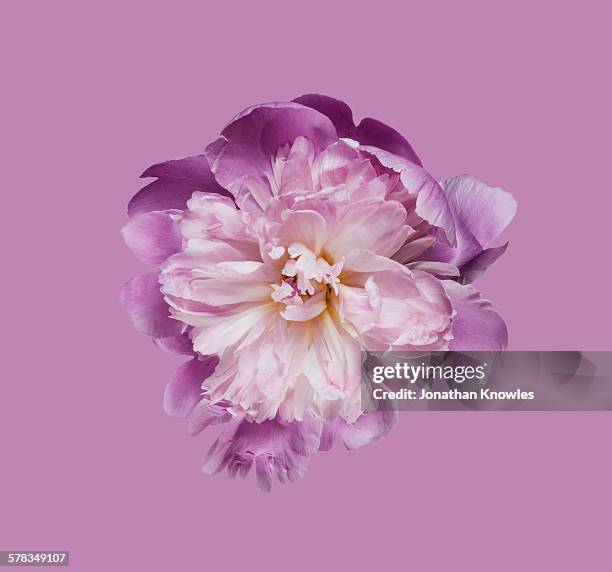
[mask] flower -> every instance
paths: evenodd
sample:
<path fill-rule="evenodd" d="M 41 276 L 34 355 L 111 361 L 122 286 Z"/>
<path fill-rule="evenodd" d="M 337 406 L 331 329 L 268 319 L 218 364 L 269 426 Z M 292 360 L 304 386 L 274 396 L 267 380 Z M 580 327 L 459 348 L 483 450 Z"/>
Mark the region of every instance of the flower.
<path fill-rule="evenodd" d="M 237 115 L 203 154 L 151 166 L 142 176 L 158 178 L 135 195 L 128 207 L 130 219 L 123 231 L 125 241 L 139 259 L 157 267 L 156 271 L 130 280 L 120 296 L 137 329 L 152 338 L 161 349 L 191 356 L 167 386 L 164 399 L 166 412 L 187 417 L 192 434 L 218 422 L 231 424 L 210 449 L 203 470 L 245 475 L 254 463 L 260 487 L 269 490 L 273 473 L 282 482 L 301 476 L 312 453 L 330 447 L 335 434 L 353 449 L 385 435 L 397 421 L 395 412 L 372 412 L 364 415 L 360 404 L 361 350 L 395 350 L 502 349 L 507 343 L 506 325 L 490 304 L 469 284 L 505 251 L 506 246 L 489 247 L 515 215 L 516 203 L 510 194 L 465 175 L 439 183 L 426 171 L 409 143 L 393 129 L 371 118 L 355 125 L 348 105 L 323 95 L 306 95 L 292 102 L 257 105 Z"/>

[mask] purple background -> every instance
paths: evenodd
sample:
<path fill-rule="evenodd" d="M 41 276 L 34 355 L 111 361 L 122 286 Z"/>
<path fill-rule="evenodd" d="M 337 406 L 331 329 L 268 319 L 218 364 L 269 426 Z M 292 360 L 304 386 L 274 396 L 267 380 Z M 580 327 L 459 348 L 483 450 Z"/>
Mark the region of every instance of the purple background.
<path fill-rule="evenodd" d="M 387 2 L 309 2 L 166 3 L 164 8 L 147 3 L 3 2 L 0 8 L 2 75 L 2 332 L 4 337 L 0 407 L 0 549 L 71 549 L 72 569 L 85 571 L 241 569 L 298 570 L 395 569 L 394 562 L 414 570 L 610 570 L 611 461 L 609 413 L 403 414 L 399 427 L 386 440 L 355 453 L 341 449 L 315 456 L 303 481 L 261 495 L 253 483 L 201 475 L 199 467 L 211 435 L 189 439 L 183 421 L 165 416 L 160 406 L 164 384 L 180 359 L 160 352 L 136 333 L 116 300 L 120 285 L 142 269 L 119 240 L 127 201 L 139 187 L 138 174 L 153 162 L 200 152 L 230 117 L 252 103 L 291 98 L 312 90 L 348 100 L 357 115 L 378 117 L 404 132 L 437 178 L 468 172 L 515 193 L 520 211 L 508 234 L 510 250 L 479 284 L 508 321 L 512 349 L 610 349 L 610 286 L 610 14 L 605 2 Z"/>

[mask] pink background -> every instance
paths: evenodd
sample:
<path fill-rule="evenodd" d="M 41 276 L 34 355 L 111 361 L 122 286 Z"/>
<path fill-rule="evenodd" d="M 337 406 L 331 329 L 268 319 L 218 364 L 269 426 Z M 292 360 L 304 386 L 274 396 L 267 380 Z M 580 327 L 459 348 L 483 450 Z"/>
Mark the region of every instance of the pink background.
<path fill-rule="evenodd" d="M 339 449 L 315 457 L 304 480 L 261 495 L 253 483 L 201 475 L 199 467 L 211 435 L 189 439 L 183 421 L 165 416 L 160 406 L 163 386 L 180 359 L 160 352 L 136 333 L 116 300 L 120 285 L 142 269 L 119 240 L 127 201 L 139 187 L 138 174 L 153 162 L 200 152 L 234 114 L 252 103 L 321 92 L 348 100 L 358 117 L 371 114 L 398 128 L 411 141 L 432 173 L 441 178 L 466 171 L 516 194 L 520 211 L 508 234 L 510 250 L 479 284 L 508 321 L 512 349 L 610 349 L 610 54 L 609 13 L 605 2 L 314 2 L 300 2 L 192 3 L 112 3 L 4 1 L 0 8 L 2 75 L 2 328 L 4 344 L 0 406 L 0 549 L 70 549 L 74 570 L 315 570 L 398 569 L 431 570 L 610 570 L 611 461 L 609 414 L 403 414 L 400 427 L 382 442 L 354 453 Z"/>

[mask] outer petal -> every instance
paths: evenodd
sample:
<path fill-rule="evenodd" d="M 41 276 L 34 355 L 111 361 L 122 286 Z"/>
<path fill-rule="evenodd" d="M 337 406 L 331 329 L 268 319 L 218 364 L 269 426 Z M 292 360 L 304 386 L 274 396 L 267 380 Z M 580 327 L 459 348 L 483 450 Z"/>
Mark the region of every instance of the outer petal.
<path fill-rule="evenodd" d="M 398 155 L 419 166 L 423 165 L 414 150 L 408 142 L 399 132 L 385 124 L 375 119 L 369 118 L 364 118 L 355 129 L 352 138 L 356 140 L 362 145 L 374 146 L 394 154 Z"/>
<path fill-rule="evenodd" d="M 156 211 L 140 214 L 132 217 L 122 230 L 122 234 L 126 243 L 138 259 L 148 264 L 158 264 L 177 252 L 181 250 L 181 237 L 178 224 L 171 217 L 171 212 Z"/>
<path fill-rule="evenodd" d="M 215 147 L 215 155 L 212 161 L 212 169 L 218 182 L 237 197 L 245 183 L 253 190 L 257 189 L 258 196 L 257 202 L 261 204 L 261 196 L 267 192 L 271 194 L 270 182 L 275 179 L 271 160 L 284 145 L 290 145 L 300 136 L 307 137 L 314 145 L 315 152 L 319 153 L 338 139 L 337 133 L 331 121 L 324 115 L 308 107 L 294 103 L 270 103 L 247 109 L 233 120 L 221 133 L 227 142 L 220 151 Z"/>
<path fill-rule="evenodd" d="M 195 358 L 185 363 L 179 367 L 165 389 L 163 403 L 165 412 L 170 415 L 183 417 L 188 416 L 202 397 L 202 382 L 212 374 L 218 362 L 217 356 L 209 356 L 203 359 Z"/>
<path fill-rule="evenodd" d="M 229 193 L 218 184 L 212 175 L 208 161 L 205 155 L 199 155 L 170 161 L 150 166 L 141 176 L 142 178 L 149 177 L 157 177 L 157 180 L 145 186 L 132 198 L 128 206 L 128 212 L 130 216 L 140 213 L 173 209 L 183 210 L 187 201 L 195 191 L 223 194 L 229 197 Z"/>
<path fill-rule="evenodd" d="M 508 241 L 505 244 L 499 247 L 489 248 L 484 250 L 461 268 L 461 282 L 465 284 L 471 283 L 483 274 L 491 264 L 493 264 L 506 250 L 508 246 Z"/>
<path fill-rule="evenodd" d="M 203 471 L 213 476 L 227 467 L 228 473 L 232 478 L 239 473 L 245 478 L 255 462 L 257 480 L 260 488 L 265 491 L 270 491 L 274 473 L 280 482 L 291 481 L 303 476 L 311 455 L 318 451 L 322 425 L 307 418 L 304 422 L 283 423 L 277 420 L 254 423 L 245 420 L 241 421 L 233 431 L 226 431 L 217 439 L 208 452 L 203 465 Z"/>
<path fill-rule="evenodd" d="M 376 119 L 365 118 L 355 127 L 351 109 L 345 102 L 327 96 L 316 94 L 308 94 L 297 98 L 293 101 L 312 108 L 328 116 L 334 124 L 340 137 L 353 139 L 364 145 L 371 145 L 403 157 L 421 166 L 421 161 L 406 139 L 394 129 Z"/>
<path fill-rule="evenodd" d="M 181 335 L 183 325 L 170 317 L 170 311 L 160 290 L 157 273 L 150 273 L 135 277 L 125 284 L 120 293 L 120 301 L 130 316 L 137 330 L 142 334 L 158 338 L 164 338 Z"/>
<path fill-rule="evenodd" d="M 187 333 L 180 334 L 182 335 L 163 338 L 154 338 L 153 341 L 156 346 L 163 351 L 183 355 L 193 355 L 192 341 L 188 337 Z"/>
<path fill-rule="evenodd" d="M 355 127 L 351 109 L 345 102 L 324 95 L 314 94 L 307 94 L 299 97 L 294 100 L 296 102 L 314 109 L 327 116 L 333 123 L 340 137 L 350 137 Z"/>
<path fill-rule="evenodd" d="M 373 442 L 388 434 L 394 428 L 398 421 L 399 416 L 397 411 L 389 410 L 391 411 L 373 411 L 361 416 L 354 424 L 342 423 L 338 430 L 340 436 L 348 449 L 355 449 Z"/>
<path fill-rule="evenodd" d="M 456 232 L 456 248 L 447 245 L 442 241 L 438 241 L 421 257 L 425 260 L 436 260 L 451 263 L 459 267 L 474 261 L 472 271 L 482 271 L 504 252 L 505 248 L 494 250 L 477 262 L 476 259 L 493 240 L 499 236 L 516 214 L 517 204 L 512 195 L 499 188 L 490 187 L 470 175 L 462 175 L 444 182 L 443 187 L 455 220 Z"/>
<path fill-rule="evenodd" d="M 492 306 L 488 300 L 482 298 L 480 293 L 471 286 L 459 284 L 453 281 L 444 281 L 442 282 L 456 314 L 453 319 L 452 332 L 454 337 L 450 345 L 450 350 L 495 351 L 502 350 L 507 346 L 508 336 L 505 322 Z"/>
<path fill-rule="evenodd" d="M 210 426 L 222 423 L 226 423 L 232 420 L 232 415 L 228 412 L 226 403 L 211 403 L 205 400 L 201 400 L 195 407 L 192 412 L 188 415 L 188 426 L 189 434 L 193 436 L 199 433 Z"/>
<path fill-rule="evenodd" d="M 346 207 L 337 216 L 337 221 L 333 226 L 325 243 L 325 249 L 333 259 L 338 260 L 354 251 L 367 250 L 383 256 L 388 257 L 398 251 L 413 230 L 406 222 L 406 210 L 399 202 L 373 198 L 348 203 Z"/>

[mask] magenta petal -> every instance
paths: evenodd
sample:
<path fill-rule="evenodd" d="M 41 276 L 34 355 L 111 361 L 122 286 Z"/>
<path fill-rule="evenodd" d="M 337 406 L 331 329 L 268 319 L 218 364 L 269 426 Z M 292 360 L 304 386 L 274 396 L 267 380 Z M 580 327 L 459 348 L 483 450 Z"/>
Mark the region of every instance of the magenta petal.
<path fill-rule="evenodd" d="M 435 244 L 423 255 L 422 259 L 448 262 L 461 268 L 469 263 L 473 262 L 471 279 L 462 278 L 467 282 L 473 280 L 500 256 L 504 250 L 496 249 L 483 256 L 480 262 L 476 260 L 492 241 L 500 235 L 516 214 L 517 204 L 512 195 L 499 188 L 493 188 L 469 175 L 462 175 L 444 182 L 443 187 L 455 220 L 456 232 L 456 247 L 452 247 L 440 241 Z"/>
<path fill-rule="evenodd" d="M 128 216 L 151 211 L 161 211 L 174 209 L 183 210 L 187 201 L 195 191 L 214 193 L 229 196 L 228 192 L 217 183 L 212 173 L 206 155 L 199 155 L 170 161 L 150 166 L 141 176 L 142 178 L 151 177 L 157 177 L 157 180 L 145 186 L 133 197 L 128 205 Z"/>
<path fill-rule="evenodd" d="M 387 435 L 397 424 L 399 416 L 397 411 L 389 410 L 391 411 L 374 411 L 363 414 L 354 423 L 350 424 L 339 418 L 334 421 L 324 425 L 321 434 L 319 450 L 324 451 L 330 450 L 337 435 L 341 438 L 347 449 L 356 449 L 373 442 Z"/>
<path fill-rule="evenodd" d="M 403 157 L 418 165 L 422 164 L 416 153 L 408 142 L 398 131 L 375 119 L 369 118 L 362 119 L 358 126 L 355 126 L 351 109 L 345 102 L 327 96 L 316 94 L 307 94 L 297 98 L 293 101 L 317 110 L 330 118 L 337 130 L 339 137 L 354 139 L 363 145 L 373 146 Z"/>
<path fill-rule="evenodd" d="M 454 337 L 450 344 L 450 349 L 458 351 L 496 351 L 505 349 L 508 341 L 508 335 L 505 322 L 495 310 L 489 301 L 481 297 L 481 293 L 471 286 L 459 284 L 453 281 L 442 281 L 453 308 L 456 312 L 452 324 L 452 333 Z"/>
<path fill-rule="evenodd" d="M 203 359 L 194 358 L 179 367 L 165 389 L 163 401 L 163 406 L 166 413 L 170 415 L 184 417 L 190 414 L 196 405 L 202 398 L 202 383 L 206 379 L 213 373 L 218 363 L 218 356 L 209 356 Z"/>
<path fill-rule="evenodd" d="M 120 291 L 120 301 L 128 313 L 137 330 L 142 334 L 158 338 L 165 338 L 180 335 L 183 327 L 179 321 L 170 318 L 169 308 L 165 301 L 161 292 L 157 273 L 150 273 L 135 277 L 126 283 Z"/>
<path fill-rule="evenodd" d="M 499 236 L 515 216 L 517 209 L 517 202 L 511 194 L 499 188 L 490 187 L 484 183 L 469 175 L 461 175 L 453 178 L 443 183 L 444 190 L 454 215 L 456 222 L 458 238 L 473 238 L 482 248 Z"/>
<path fill-rule="evenodd" d="M 324 424 L 322 430 L 321 434 L 319 447 L 319 451 L 326 451 L 331 450 L 334 442 L 337 431 L 338 419 Z"/>
<path fill-rule="evenodd" d="M 201 432 L 208 427 L 214 425 L 222 423 L 226 423 L 232 420 L 232 415 L 228 412 L 226 403 L 211 403 L 205 400 L 201 400 L 195 407 L 188 416 L 188 431 L 191 436 L 195 435 Z"/>
<path fill-rule="evenodd" d="M 469 284 L 481 276 L 487 269 L 491 265 L 506 251 L 509 243 L 507 241 L 505 244 L 499 247 L 495 247 L 486 249 L 481 252 L 461 268 L 461 282 L 465 284 Z"/>
<path fill-rule="evenodd" d="M 139 260 L 148 264 L 159 264 L 173 254 L 181 250 L 181 237 L 178 225 L 171 217 L 171 212 L 155 211 L 134 215 L 123 228 L 122 233 L 125 242 Z"/>
<path fill-rule="evenodd" d="M 355 128 L 352 112 L 350 107 L 343 101 L 323 95 L 315 94 L 307 94 L 294 99 L 294 102 L 298 103 L 316 110 L 325 115 L 331 120 L 335 127 L 339 137 L 350 137 Z"/>
<path fill-rule="evenodd" d="M 229 124 L 221 133 L 227 141 L 221 150 L 217 144 L 211 152 L 212 169 L 218 182 L 236 197 L 246 178 L 251 178 L 267 188 L 273 177 L 271 158 L 286 144 L 292 144 L 299 135 L 305 137 L 313 143 L 315 152 L 319 153 L 338 139 L 337 132 L 329 118 L 315 110 L 296 103 L 270 103 L 247 109 Z"/>
<path fill-rule="evenodd" d="M 364 118 L 355 129 L 351 138 L 357 140 L 361 145 L 372 146 L 379 148 L 404 158 L 419 166 L 423 165 L 412 147 L 404 137 L 394 129 L 383 123 L 375 119 L 369 118 Z"/>
<path fill-rule="evenodd" d="M 183 355 L 192 355 L 194 354 L 192 341 L 188 337 L 187 333 L 183 333 L 183 334 L 176 336 L 161 338 L 154 338 L 153 341 L 156 346 L 163 351 Z"/>
<path fill-rule="evenodd" d="M 388 434 L 394 428 L 398 421 L 398 412 L 391 410 L 389 411 L 373 411 L 365 414 L 358 418 L 356 422 L 352 424 L 343 422 L 339 427 L 338 432 L 345 445 L 349 449 L 356 449 L 373 442 Z"/>
<path fill-rule="evenodd" d="M 309 460 L 319 447 L 322 424 L 309 419 L 302 422 L 284 423 L 276 419 L 258 423 L 241 420 L 233 430 L 229 429 L 223 432 L 208 451 L 202 469 L 208 474 L 214 475 L 227 468 L 229 476 L 240 474 L 244 478 L 255 461 L 257 480 L 260 488 L 266 492 L 271 489 L 273 474 L 281 482 L 296 480 L 304 474 Z"/>

